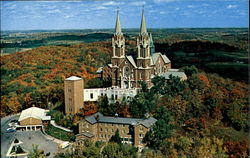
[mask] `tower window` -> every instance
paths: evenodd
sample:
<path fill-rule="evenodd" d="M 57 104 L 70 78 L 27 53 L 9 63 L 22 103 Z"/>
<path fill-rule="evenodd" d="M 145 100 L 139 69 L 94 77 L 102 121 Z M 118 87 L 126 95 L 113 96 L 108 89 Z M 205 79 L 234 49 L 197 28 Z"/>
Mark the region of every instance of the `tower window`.
<path fill-rule="evenodd" d="M 90 98 L 93 99 L 93 93 L 90 93 Z"/>

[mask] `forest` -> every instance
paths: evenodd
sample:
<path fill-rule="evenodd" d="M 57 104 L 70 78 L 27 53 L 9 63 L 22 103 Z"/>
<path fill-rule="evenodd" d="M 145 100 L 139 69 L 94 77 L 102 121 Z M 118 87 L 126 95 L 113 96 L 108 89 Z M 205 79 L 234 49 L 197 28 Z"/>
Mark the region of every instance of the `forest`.
<path fill-rule="evenodd" d="M 152 81 L 154 85 L 150 90 L 144 82 L 140 82 L 142 87 L 141 92 L 128 102 L 124 100 L 117 102 L 109 102 L 106 96 L 100 99 L 97 103 L 87 102 L 81 112 L 71 118 L 58 117 L 59 112 L 54 109 L 54 113 L 62 125 L 72 128 L 77 125 L 76 122 L 84 118 L 84 116 L 92 114 L 98 111 L 109 116 L 114 116 L 117 112 L 119 116 L 126 117 L 134 117 L 143 118 L 146 112 L 157 119 L 157 121 L 151 130 L 147 134 L 143 140 L 149 145 L 141 154 L 142 157 L 192 157 L 196 158 L 205 157 L 228 157 L 232 158 L 243 157 L 247 157 L 249 152 L 248 145 L 249 147 L 248 134 L 249 130 L 248 113 L 249 111 L 248 106 L 247 85 L 242 83 L 223 78 L 215 74 L 209 74 L 199 70 L 195 66 L 181 68 L 187 73 L 189 77 L 187 81 L 182 81 L 178 78 L 173 77 L 167 81 L 161 77 L 155 77 Z M 70 155 L 73 157 L 79 157 L 83 156 L 88 157 L 136 157 L 137 149 L 128 145 L 120 144 L 119 132 L 111 138 L 110 142 L 104 146 L 103 142 L 87 142 L 83 145 L 76 145 L 77 150 L 73 152 L 58 153 L 57 157 L 67 157 Z"/>
<path fill-rule="evenodd" d="M 67 45 L 54 45 L 41 46 L 27 51 L 1 56 L 1 117 L 16 113 L 33 105 L 38 107 L 50 109 L 52 117 L 59 124 L 72 129 L 77 132 L 77 122 L 85 116 L 99 111 L 106 115 L 112 116 L 116 113 L 125 117 L 143 117 L 146 112 L 158 119 L 157 123 L 145 138 L 149 148 L 142 152 L 142 157 L 226 157 L 234 158 L 247 157 L 249 152 L 248 131 L 249 133 L 248 108 L 248 87 L 247 48 L 225 42 L 190 39 L 171 41 L 167 38 L 163 39 L 159 38 L 155 41 L 156 50 L 165 53 L 170 59 L 174 68 L 181 68 L 188 76 L 188 81 L 181 81 L 177 78 L 166 81 L 159 76 L 152 80 L 154 86 L 149 90 L 142 81 L 142 91 L 129 102 L 122 101 L 118 102 L 108 102 L 107 98 L 101 98 L 98 102 L 86 103 L 81 112 L 74 116 L 64 116 L 64 107 L 63 80 L 72 75 L 84 78 L 85 87 L 100 87 L 104 84 L 95 74 L 97 68 L 110 62 L 112 52 L 111 41 L 104 41 Z M 137 149 L 120 144 L 116 140 L 108 144 L 110 148 L 104 148 L 101 153 L 102 143 L 98 143 L 87 142 L 82 147 L 77 146 L 77 151 L 70 154 L 74 157 L 84 156 L 91 157 L 135 157 Z M 135 55 L 134 40 L 126 40 L 126 54 Z M 67 153 L 59 153 L 57 157 L 68 157 Z M 163 134 L 160 129 L 164 130 Z"/>

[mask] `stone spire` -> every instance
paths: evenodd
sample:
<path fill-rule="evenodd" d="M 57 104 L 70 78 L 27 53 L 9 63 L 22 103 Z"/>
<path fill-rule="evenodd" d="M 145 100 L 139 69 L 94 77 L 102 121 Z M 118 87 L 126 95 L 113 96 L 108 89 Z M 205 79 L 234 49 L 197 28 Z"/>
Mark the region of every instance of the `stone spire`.
<path fill-rule="evenodd" d="M 143 6 L 142 15 L 141 23 L 140 30 L 140 34 L 143 35 L 147 35 L 148 33 L 147 32 L 145 19 L 144 14 L 144 8 Z"/>
<path fill-rule="evenodd" d="M 120 21 L 119 12 L 119 8 L 117 11 L 116 23 L 115 28 L 115 33 L 116 35 L 121 34 L 122 34 Z"/>

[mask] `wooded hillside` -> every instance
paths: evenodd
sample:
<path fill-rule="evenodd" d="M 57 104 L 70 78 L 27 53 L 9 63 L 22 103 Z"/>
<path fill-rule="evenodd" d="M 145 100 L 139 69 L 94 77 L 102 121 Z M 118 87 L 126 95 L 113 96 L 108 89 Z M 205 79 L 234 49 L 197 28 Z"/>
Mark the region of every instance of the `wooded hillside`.
<path fill-rule="evenodd" d="M 110 44 L 106 42 L 101 43 L 83 44 L 70 46 L 66 47 L 62 46 L 44 46 L 26 52 L 22 52 L 4 56 L 1 57 L 1 115 L 2 117 L 6 115 L 18 112 L 34 104 L 40 107 L 45 107 L 50 102 L 55 103 L 64 100 L 63 95 L 63 80 L 72 75 L 83 77 L 86 81 L 92 78 L 96 77 L 95 72 L 99 66 L 105 65 L 110 59 L 111 49 Z"/>

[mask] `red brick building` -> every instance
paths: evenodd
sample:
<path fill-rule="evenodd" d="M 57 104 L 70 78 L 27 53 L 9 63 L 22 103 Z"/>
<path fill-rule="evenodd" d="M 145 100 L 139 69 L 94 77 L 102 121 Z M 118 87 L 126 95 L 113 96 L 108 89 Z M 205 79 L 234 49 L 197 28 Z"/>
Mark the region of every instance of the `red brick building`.
<path fill-rule="evenodd" d="M 147 32 L 146 24 L 144 14 L 144 10 L 142 13 L 141 25 L 140 28 L 140 32 L 137 38 L 137 56 L 135 60 L 132 56 L 127 56 L 125 53 L 125 38 L 122 32 L 121 27 L 120 21 L 119 12 L 117 14 L 115 32 L 112 38 L 113 55 L 112 56 L 111 63 L 104 67 L 100 68 L 98 72 L 100 77 L 104 80 L 111 79 L 112 81 L 112 86 L 116 86 L 122 88 L 133 88 L 141 86 L 138 81 L 142 80 L 146 82 L 150 88 L 151 84 L 151 80 L 154 76 L 159 75 L 168 71 L 171 67 L 171 62 L 166 55 L 159 53 L 154 53 L 154 47 L 152 38 L 151 34 Z"/>

